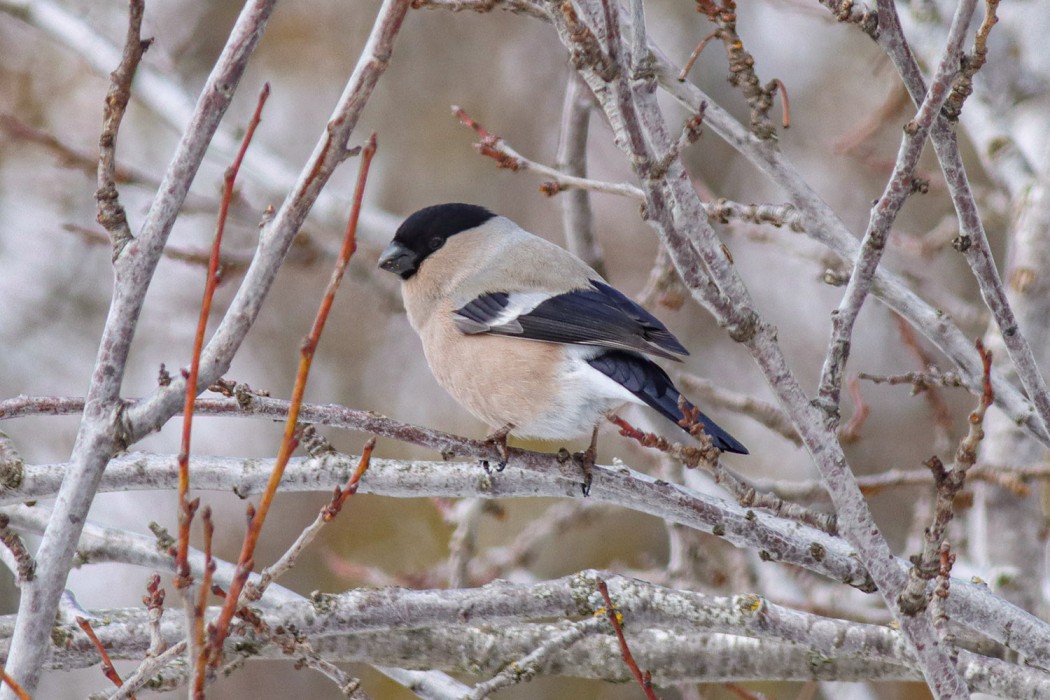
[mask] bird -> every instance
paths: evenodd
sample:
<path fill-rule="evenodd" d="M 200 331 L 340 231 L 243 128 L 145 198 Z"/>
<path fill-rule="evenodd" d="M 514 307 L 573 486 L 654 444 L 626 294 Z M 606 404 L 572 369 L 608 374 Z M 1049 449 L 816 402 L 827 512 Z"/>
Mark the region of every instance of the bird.
<path fill-rule="evenodd" d="M 689 352 L 661 321 L 616 289 L 577 256 L 479 205 L 447 202 L 423 208 L 405 218 L 378 260 L 378 267 L 399 276 L 408 321 L 421 340 L 425 358 L 437 382 L 470 413 L 496 430 L 486 439 L 498 448 L 501 469 L 507 462 L 506 436 L 550 441 L 575 439 L 591 434 L 591 445 L 584 454 L 585 494 L 589 488 L 599 425 L 628 403 L 645 404 L 681 428 L 685 420 L 684 407 L 694 416 L 713 446 L 724 452 L 748 455 L 746 447 L 681 396 L 669 375 L 649 357 L 678 361 Z"/>

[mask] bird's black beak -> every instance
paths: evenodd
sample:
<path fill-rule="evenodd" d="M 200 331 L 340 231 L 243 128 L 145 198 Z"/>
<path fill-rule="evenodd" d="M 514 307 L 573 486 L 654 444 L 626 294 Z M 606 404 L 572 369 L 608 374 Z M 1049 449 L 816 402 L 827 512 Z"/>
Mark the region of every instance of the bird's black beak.
<path fill-rule="evenodd" d="M 404 279 L 410 278 L 418 269 L 416 253 L 397 241 L 393 241 L 386 248 L 379 257 L 378 267 L 398 275 Z"/>

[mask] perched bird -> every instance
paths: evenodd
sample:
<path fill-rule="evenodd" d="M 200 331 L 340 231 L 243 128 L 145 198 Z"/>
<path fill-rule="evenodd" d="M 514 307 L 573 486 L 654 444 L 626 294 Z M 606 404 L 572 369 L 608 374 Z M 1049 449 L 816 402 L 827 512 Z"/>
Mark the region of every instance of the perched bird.
<path fill-rule="evenodd" d="M 480 206 L 452 202 L 424 208 L 407 217 L 379 259 L 379 267 L 401 276 L 403 298 L 410 323 L 421 339 L 426 359 L 436 379 L 463 407 L 496 430 L 488 439 L 499 447 L 505 464 L 507 434 L 547 440 L 573 439 L 591 433 L 590 457 L 592 466 L 598 424 L 628 402 L 646 404 L 676 424 L 683 419 L 679 392 L 665 371 L 644 355 L 673 360 L 689 353 L 659 320 L 606 282 L 593 269 L 572 254 Z M 714 446 L 723 451 L 748 454 L 745 447 L 701 412 L 697 417 Z"/>

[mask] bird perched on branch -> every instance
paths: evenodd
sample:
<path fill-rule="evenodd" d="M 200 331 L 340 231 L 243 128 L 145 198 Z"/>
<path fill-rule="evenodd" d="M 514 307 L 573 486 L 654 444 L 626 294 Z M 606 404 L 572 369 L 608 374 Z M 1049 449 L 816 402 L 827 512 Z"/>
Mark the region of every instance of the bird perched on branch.
<path fill-rule="evenodd" d="M 689 353 L 659 320 L 606 282 L 593 269 L 572 254 L 480 206 L 452 202 L 424 208 L 407 217 L 379 259 L 379 267 L 401 276 L 403 299 L 411 325 L 421 339 L 427 362 L 437 381 L 472 414 L 497 430 L 486 439 L 497 446 L 505 466 L 507 435 L 548 440 L 566 440 L 591 434 L 591 445 L 582 457 L 586 479 L 593 464 L 598 425 L 628 402 L 646 404 L 677 425 L 685 421 L 683 407 L 695 416 L 716 449 L 747 455 L 743 445 L 683 399 L 666 372 L 645 355 L 676 361 Z"/>

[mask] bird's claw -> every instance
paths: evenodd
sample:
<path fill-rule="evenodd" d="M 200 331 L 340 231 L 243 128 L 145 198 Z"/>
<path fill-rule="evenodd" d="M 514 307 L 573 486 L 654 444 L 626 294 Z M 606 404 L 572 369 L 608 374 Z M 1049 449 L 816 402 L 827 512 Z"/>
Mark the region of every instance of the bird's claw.
<path fill-rule="evenodd" d="M 579 466 L 583 473 L 583 481 L 581 485 L 582 491 L 582 495 L 585 497 L 589 496 L 593 478 L 593 470 L 596 460 L 596 451 L 592 448 L 588 448 L 587 450 L 571 454 L 571 459 Z"/>
<path fill-rule="evenodd" d="M 486 437 L 485 444 L 490 445 L 494 448 L 498 459 L 495 464 L 495 472 L 501 472 L 506 468 L 509 458 L 509 448 L 507 444 L 507 437 L 509 433 L 513 428 L 513 425 L 507 425 Z M 486 472 L 491 474 L 489 459 L 482 459 L 481 463 Z"/>

